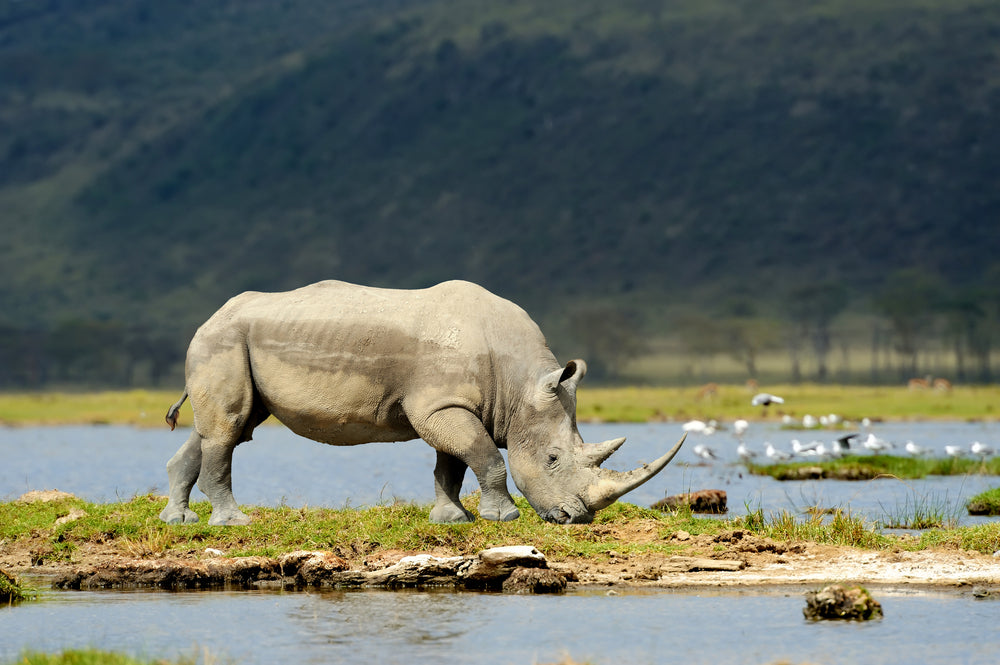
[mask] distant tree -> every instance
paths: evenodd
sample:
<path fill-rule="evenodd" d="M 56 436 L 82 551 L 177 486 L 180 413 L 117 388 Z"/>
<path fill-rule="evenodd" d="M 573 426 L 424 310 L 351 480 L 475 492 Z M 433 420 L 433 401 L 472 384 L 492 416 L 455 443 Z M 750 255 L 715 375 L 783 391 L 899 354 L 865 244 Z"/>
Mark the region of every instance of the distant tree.
<path fill-rule="evenodd" d="M 977 379 L 982 382 L 991 382 L 993 376 L 991 364 L 991 358 L 996 332 L 1000 327 L 1000 263 L 994 263 L 985 270 L 979 288 L 975 289 L 973 299 L 982 312 L 982 317 L 975 320 L 973 324 L 966 332 L 969 351 L 976 357 L 979 366 Z"/>
<path fill-rule="evenodd" d="M 989 348 L 988 340 L 990 335 L 986 310 L 981 301 L 980 289 L 962 291 L 944 303 L 942 307 L 945 319 L 945 334 L 952 347 L 955 356 L 956 378 L 960 381 L 967 381 L 966 364 L 966 355 L 976 353 L 985 341 L 985 349 Z"/>
<path fill-rule="evenodd" d="M 935 312 L 939 308 L 942 301 L 943 287 L 939 277 L 921 269 L 910 268 L 900 270 L 891 274 L 882 288 L 875 297 L 875 305 L 888 320 L 892 330 L 896 351 L 907 360 L 902 370 L 911 378 L 918 375 L 918 353 L 923 336 L 929 333 Z"/>
<path fill-rule="evenodd" d="M 686 313 L 677 317 L 672 326 L 673 332 L 677 337 L 686 353 L 694 357 L 696 362 L 703 362 L 728 349 L 724 326 L 716 320 L 703 314 L 697 313 Z M 694 365 L 689 365 L 690 378 L 695 378 Z"/>
<path fill-rule="evenodd" d="M 114 320 L 103 321 L 88 319 L 74 319 L 64 321 L 51 331 L 46 340 L 46 351 L 55 363 L 56 378 L 61 381 L 74 381 L 82 383 L 106 385 L 123 385 L 124 370 L 128 362 L 128 354 L 125 348 L 125 331 L 123 326 Z"/>
<path fill-rule="evenodd" d="M 594 305 L 581 308 L 571 313 L 570 320 L 572 335 L 588 367 L 588 375 L 597 380 L 608 380 L 617 377 L 626 363 L 639 355 L 647 349 L 645 339 L 640 330 L 640 322 L 637 313 L 625 309 L 608 305 Z"/>
<path fill-rule="evenodd" d="M 39 387 L 45 380 L 45 365 L 42 351 L 43 335 L 36 331 L 22 329 L 0 323 L 0 386 Z"/>
<path fill-rule="evenodd" d="M 767 349 L 779 347 L 780 341 L 780 324 L 773 320 L 757 317 L 737 316 L 725 320 L 724 327 L 728 353 L 735 359 L 743 364 L 746 369 L 748 378 L 754 378 L 758 376 L 757 360 L 761 352 Z"/>
<path fill-rule="evenodd" d="M 824 383 L 829 377 L 827 358 L 832 348 L 830 327 L 833 321 L 843 310 L 847 306 L 849 299 L 846 287 L 839 283 L 828 282 L 803 286 L 792 290 L 786 299 L 786 309 L 800 335 L 810 341 L 817 360 L 817 380 Z"/>

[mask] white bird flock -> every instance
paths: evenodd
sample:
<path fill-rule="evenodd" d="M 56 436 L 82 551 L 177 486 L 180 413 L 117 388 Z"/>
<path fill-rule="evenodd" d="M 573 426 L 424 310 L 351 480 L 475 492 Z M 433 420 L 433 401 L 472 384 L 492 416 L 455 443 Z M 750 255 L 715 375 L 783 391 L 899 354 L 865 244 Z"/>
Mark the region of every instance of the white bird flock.
<path fill-rule="evenodd" d="M 845 434 L 831 441 L 812 439 L 806 442 L 794 438 L 789 441 L 790 450 L 782 450 L 769 441 L 764 442 L 764 457 L 773 462 L 785 462 L 796 458 L 823 459 L 835 459 L 848 454 L 867 451 L 872 454 L 884 454 L 895 449 L 895 444 L 871 431 L 873 421 L 864 417 L 860 422 L 862 439 L 857 432 Z M 790 414 L 783 414 L 782 426 L 809 429 L 850 427 L 850 423 L 837 414 L 829 414 L 816 417 L 806 413 L 799 422 Z M 741 418 L 732 422 L 732 431 L 738 442 L 735 451 L 738 462 L 750 463 L 760 455 L 744 440 L 751 427 L 751 422 Z M 993 446 L 975 440 L 969 447 L 952 444 L 943 446 L 943 455 L 958 458 L 969 455 L 984 459 L 997 453 Z M 682 425 L 683 431 L 709 437 L 725 427 L 714 421 L 690 420 Z M 909 440 L 901 446 L 906 453 L 914 457 L 931 457 L 937 453 L 934 449 Z M 720 460 L 720 454 L 714 449 L 701 442 L 691 449 L 703 463 L 713 463 Z M 783 404 L 786 400 L 773 394 L 762 392 L 752 396 L 751 405 L 767 407 L 772 404 Z M 852 447 L 852 440 L 856 437 L 859 445 Z"/>

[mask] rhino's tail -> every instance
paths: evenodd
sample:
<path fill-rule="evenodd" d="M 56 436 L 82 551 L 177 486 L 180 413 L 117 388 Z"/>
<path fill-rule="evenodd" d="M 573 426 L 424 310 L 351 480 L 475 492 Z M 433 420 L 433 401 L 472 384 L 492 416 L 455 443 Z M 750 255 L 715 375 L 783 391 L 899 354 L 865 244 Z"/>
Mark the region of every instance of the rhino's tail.
<path fill-rule="evenodd" d="M 167 413 L 165 418 L 166 422 L 170 427 L 171 431 L 173 431 L 177 423 L 179 411 L 182 405 L 189 396 L 186 387 L 180 399 L 174 404 L 170 408 Z"/>

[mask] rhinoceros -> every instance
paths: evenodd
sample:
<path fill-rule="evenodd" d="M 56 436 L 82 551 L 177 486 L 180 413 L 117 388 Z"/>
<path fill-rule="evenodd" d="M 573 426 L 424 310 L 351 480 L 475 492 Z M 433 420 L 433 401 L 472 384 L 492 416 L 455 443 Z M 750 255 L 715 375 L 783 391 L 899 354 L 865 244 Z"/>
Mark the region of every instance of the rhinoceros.
<path fill-rule="evenodd" d="M 322 443 L 342 445 L 422 439 L 436 450 L 435 501 L 429 519 L 440 524 L 474 520 L 458 497 L 466 469 L 471 468 L 481 488 L 479 515 L 488 520 L 514 520 L 520 515 L 507 487 L 506 466 L 498 448 L 507 448 L 512 480 L 541 518 L 555 523 L 588 523 L 598 511 L 656 475 L 677 453 L 684 438 L 659 459 L 626 473 L 599 467 L 626 439 L 585 445 L 576 426 L 576 390 L 587 369 L 582 359 L 559 365 L 535 322 L 518 306 L 472 283 L 454 280 L 421 290 L 396 290 L 325 281 L 282 293 L 245 292 L 231 299 L 196 331 L 187 351 L 185 391 L 165 417 L 173 430 L 182 404 L 189 397 L 195 418 L 191 435 L 168 463 L 169 501 L 159 517 L 167 523 L 196 522 L 199 516 L 189 508 L 189 496 L 195 481 L 212 504 L 211 525 L 250 523 L 233 498 L 231 472 L 233 451 L 271 414 L 297 434 Z"/>

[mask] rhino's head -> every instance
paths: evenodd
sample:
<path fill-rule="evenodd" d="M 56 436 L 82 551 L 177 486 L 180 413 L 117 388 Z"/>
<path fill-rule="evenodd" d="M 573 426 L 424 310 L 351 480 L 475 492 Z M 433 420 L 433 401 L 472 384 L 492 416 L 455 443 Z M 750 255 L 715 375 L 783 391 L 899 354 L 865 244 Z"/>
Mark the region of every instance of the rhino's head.
<path fill-rule="evenodd" d="M 581 360 L 571 360 L 564 368 L 543 376 L 524 398 L 523 411 L 508 439 L 508 456 L 511 476 L 515 484 L 539 515 L 545 520 L 560 523 L 590 523 L 597 511 L 612 504 L 621 496 L 649 480 L 667 465 L 682 445 L 684 437 L 667 453 L 655 461 L 628 472 L 621 472 L 600 468 L 601 464 L 625 442 L 624 437 L 597 444 L 585 444 L 578 431 L 576 420 L 576 388 L 586 371 L 586 364 Z"/>

